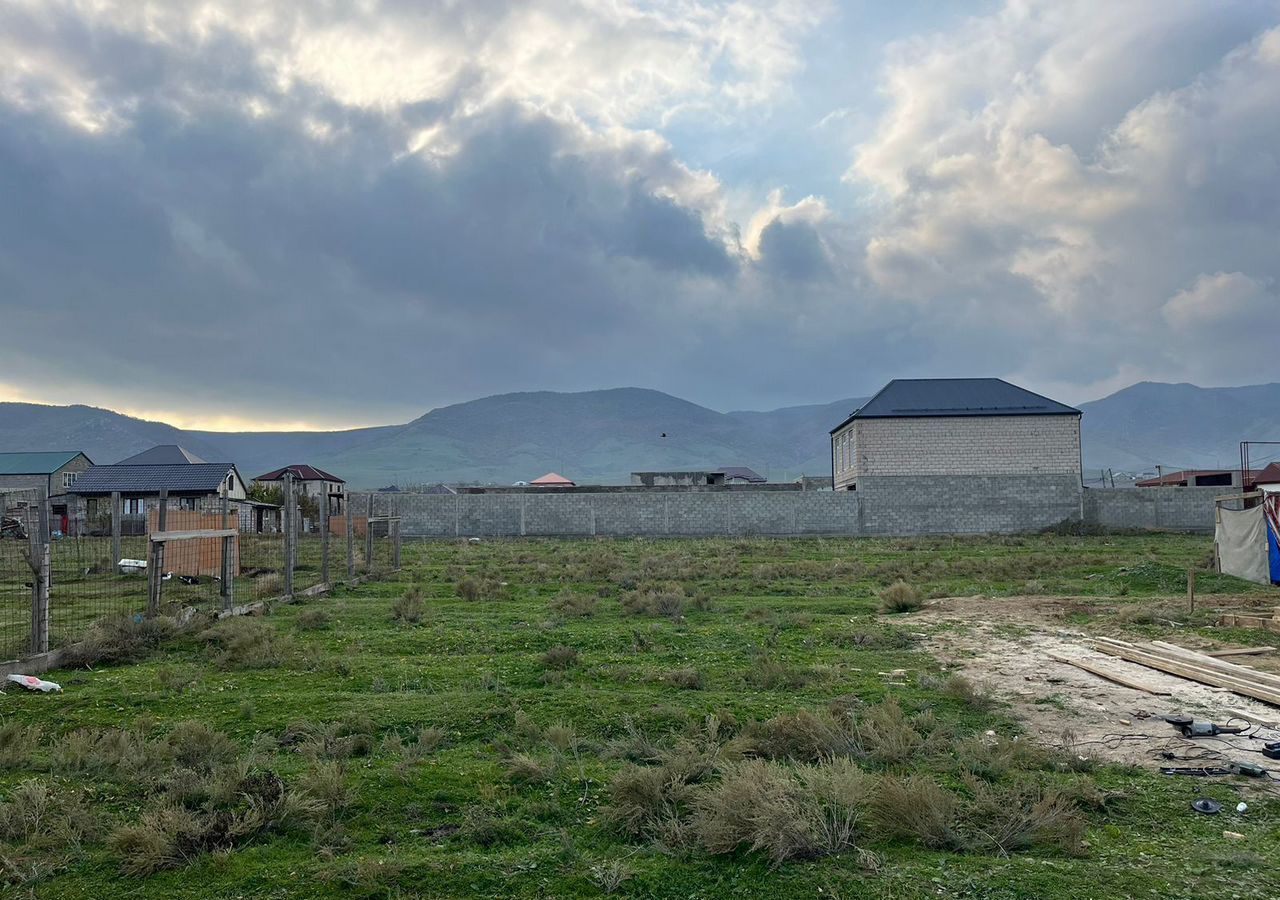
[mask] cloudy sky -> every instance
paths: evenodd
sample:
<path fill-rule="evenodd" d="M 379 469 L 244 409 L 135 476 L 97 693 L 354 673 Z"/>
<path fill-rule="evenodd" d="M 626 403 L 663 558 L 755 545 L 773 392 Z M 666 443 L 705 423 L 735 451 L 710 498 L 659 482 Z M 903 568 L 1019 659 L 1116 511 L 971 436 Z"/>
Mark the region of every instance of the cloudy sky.
<path fill-rule="evenodd" d="M 0 0 L 0 400 L 91 403 L 195 427 L 252 428 L 401 422 L 434 406 L 512 390 L 650 386 L 723 410 L 821 402 L 867 393 L 892 376 L 1002 375 L 1069 401 L 1086 401 L 1143 378 L 1218 385 L 1280 380 L 1274 337 L 1280 296 L 1280 8 L 1270 0 L 933 3 L 920 0 L 391 0 L 266 4 L 253 0 Z"/>

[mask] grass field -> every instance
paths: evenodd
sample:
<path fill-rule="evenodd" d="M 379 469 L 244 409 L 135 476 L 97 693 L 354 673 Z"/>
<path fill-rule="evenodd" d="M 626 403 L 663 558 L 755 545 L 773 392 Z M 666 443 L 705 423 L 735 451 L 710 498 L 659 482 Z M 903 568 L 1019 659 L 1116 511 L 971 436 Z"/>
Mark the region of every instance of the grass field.
<path fill-rule="evenodd" d="M 1180 779 L 1092 762 L 1088 747 L 1029 749 L 1007 707 L 947 672 L 919 648 L 920 625 L 878 610 L 887 588 L 922 597 L 1043 594 L 1077 597 L 1073 624 L 1110 633 L 1164 634 L 1158 621 L 1127 613 L 1171 604 L 1184 593 L 1186 567 L 1206 565 L 1212 543 L 1205 537 L 1155 535 L 884 540 L 553 541 L 407 544 L 398 578 L 204 630 L 142 635 L 157 647 L 135 661 L 52 673 L 64 694 L 7 693 L 0 731 L 0 867 L 11 895 L 61 898 L 530 896 L 741 897 L 1280 897 L 1280 802 L 1255 783 Z M 1221 576 L 1200 574 L 1200 610 L 1180 632 L 1257 644 L 1257 634 L 1210 628 L 1213 604 L 1269 603 L 1275 592 Z M 1188 804 L 1201 793 L 1229 804 L 1227 814 L 1199 817 Z M 1248 816 L 1228 812 L 1248 790 Z"/>

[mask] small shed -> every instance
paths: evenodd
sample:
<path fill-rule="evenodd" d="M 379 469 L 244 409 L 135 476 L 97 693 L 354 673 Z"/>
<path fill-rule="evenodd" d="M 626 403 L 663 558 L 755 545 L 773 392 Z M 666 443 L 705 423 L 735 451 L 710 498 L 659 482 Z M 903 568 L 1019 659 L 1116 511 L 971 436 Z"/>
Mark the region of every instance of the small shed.
<path fill-rule="evenodd" d="M 1262 584 L 1280 584 L 1280 491 L 1260 491 L 1216 497 L 1215 525 L 1215 555 L 1219 572 Z"/>

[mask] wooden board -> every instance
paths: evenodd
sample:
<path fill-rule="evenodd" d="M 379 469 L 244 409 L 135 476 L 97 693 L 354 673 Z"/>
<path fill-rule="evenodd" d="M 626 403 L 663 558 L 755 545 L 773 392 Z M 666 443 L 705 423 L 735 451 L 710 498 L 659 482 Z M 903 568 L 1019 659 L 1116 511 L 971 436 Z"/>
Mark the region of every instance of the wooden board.
<path fill-rule="evenodd" d="M 1104 679 L 1129 688 L 1158 696 L 1170 696 L 1171 692 L 1159 689 L 1117 673 L 1096 666 L 1085 660 L 1074 659 L 1051 653 L 1048 656 L 1056 661 L 1074 666 Z"/>
<path fill-rule="evenodd" d="M 1273 652 L 1277 649 L 1272 646 L 1230 648 L 1211 651 L 1207 651 L 1206 655 L 1217 658 L 1234 656 L 1255 655 Z"/>
<path fill-rule="evenodd" d="M 161 531 L 150 533 L 150 541 L 155 542 L 162 542 L 195 539 L 236 537 L 239 533 L 236 529 L 200 529 L 198 530 L 172 531 Z"/>
<path fill-rule="evenodd" d="M 1242 668 L 1240 675 L 1228 674 L 1212 670 L 1166 654 L 1155 653 L 1121 641 L 1099 638 L 1094 645 L 1101 652 L 1208 685 L 1222 688 L 1275 705 L 1280 706 L 1280 690 L 1259 683 L 1251 677 L 1258 674 Z"/>

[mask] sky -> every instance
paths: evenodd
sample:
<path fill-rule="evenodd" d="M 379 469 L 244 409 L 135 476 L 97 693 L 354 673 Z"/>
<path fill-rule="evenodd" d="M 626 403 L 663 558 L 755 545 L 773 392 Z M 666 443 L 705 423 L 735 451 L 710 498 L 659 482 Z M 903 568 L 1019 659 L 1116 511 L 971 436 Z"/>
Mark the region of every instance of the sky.
<path fill-rule="evenodd" d="M 1280 380 L 1274 337 L 1280 290 L 1280 3 L 1272 0 L 1026 0 L 957 4 L 904 0 L 369 0 L 296 4 L 245 0 L 0 0 L 0 400 L 98 405 L 187 427 L 233 430 L 348 426 L 406 421 L 434 407 L 507 391 L 651 387 L 718 409 L 760 409 L 868 395 L 892 377 L 1000 376 L 1076 404 L 1146 379 L 1215 386 Z"/>

